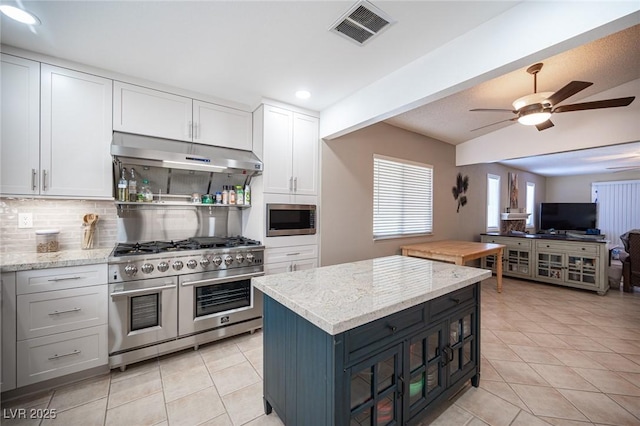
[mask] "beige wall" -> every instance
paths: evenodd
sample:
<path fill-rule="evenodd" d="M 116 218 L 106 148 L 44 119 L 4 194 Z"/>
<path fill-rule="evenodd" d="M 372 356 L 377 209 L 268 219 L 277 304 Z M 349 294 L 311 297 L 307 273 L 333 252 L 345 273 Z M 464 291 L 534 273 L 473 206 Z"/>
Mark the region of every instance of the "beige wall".
<path fill-rule="evenodd" d="M 557 177 L 547 177 L 546 197 L 545 202 L 591 202 L 591 186 L 592 182 L 618 181 L 627 180 L 640 180 L 640 170 L 603 174 L 595 174 Z"/>
<path fill-rule="evenodd" d="M 519 205 L 524 206 L 526 180 L 536 181 L 536 203 L 544 200 L 545 178 L 495 164 L 472 165 L 459 168 L 455 167 L 455 146 L 394 127 L 384 123 L 380 123 L 322 144 L 321 239 L 321 262 L 322 266 L 400 253 L 400 245 L 434 240 L 455 239 L 479 241 L 479 234 L 486 230 L 486 173 L 501 175 L 503 205 L 507 207 L 507 172 L 512 171 L 518 172 L 520 190 Z M 429 236 L 374 241 L 372 237 L 373 209 L 373 153 L 431 164 L 434 168 L 434 234 Z M 468 203 L 456 214 L 457 202 L 451 193 L 458 171 L 469 177 Z M 389 202 L 393 202 L 393 194 L 389 194 Z"/>

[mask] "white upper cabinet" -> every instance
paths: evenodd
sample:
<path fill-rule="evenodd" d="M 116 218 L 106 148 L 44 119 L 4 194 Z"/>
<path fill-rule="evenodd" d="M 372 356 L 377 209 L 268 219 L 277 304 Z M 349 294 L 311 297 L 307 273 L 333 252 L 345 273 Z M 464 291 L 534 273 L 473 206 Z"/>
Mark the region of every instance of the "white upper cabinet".
<path fill-rule="evenodd" d="M 0 194 L 39 194 L 38 180 L 40 164 L 40 129 L 39 125 L 40 111 L 40 63 L 8 55 L 2 54 L 1 59 L 1 98 L 0 102 L 2 122 L 1 131 L 0 157 L 2 161 L 0 173 Z"/>
<path fill-rule="evenodd" d="M 172 94 L 116 81 L 114 85 L 114 130 L 125 132 L 176 140 L 191 141 L 203 144 L 246 150 L 252 150 L 252 115 L 247 112 Z"/>
<path fill-rule="evenodd" d="M 294 179 L 294 191 L 296 195 L 316 195 L 318 186 L 318 167 L 319 145 L 319 122 L 318 118 L 296 113 L 293 113 L 293 138 L 292 161 L 292 167 Z"/>
<path fill-rule="evenodd" d="M 40 194 L 45 195 L 95 197 L 113 197 L 110 147 L 112 136 L 112 81 L 107 79 L 58 67 L 42 64 L 41 69 L 41 156 Z"/>
<path fill-rule="evenodd" d="M 251 113 L 201 101 L 193 100 L 193 110 L 194 136 L 193 141 L 198 143 L 245 150 L 252 150 L 252 117 Z"/>
<path fill-rule="evenodd" d="M 257 113 L 264 113 L 262 134 L 263 140 L 264 161 L 265 165 L 263 175 L 265 193 L 277 193 L 299 195 L 317 195 L 318 180 L 319 122 L 317 118 L 265 104 Z"/>
<path fill-rule="evenodd" d="M 111 80 L 2 54 L 2 181 L 1 193 L 8 195 L 42 195 L 79 197 L 112 197 L 112 177 L 110 147 L 112 135 L 112 84 Z"/>
<path fill-rule="evenodd" d="M 115 81 L 113 99 L 113 130 L 156 137 L 188 141 L 192 141 L 192 99 L 181 96 Z"/>

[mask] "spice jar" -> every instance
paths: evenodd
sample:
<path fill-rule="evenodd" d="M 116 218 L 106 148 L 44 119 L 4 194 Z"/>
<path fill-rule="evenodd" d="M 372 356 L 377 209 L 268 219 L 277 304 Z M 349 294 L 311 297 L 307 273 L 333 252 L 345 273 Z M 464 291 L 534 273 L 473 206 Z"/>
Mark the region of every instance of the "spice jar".
<path fill-rule="evenodd" d="M 57 252 L 59 249 L 59 244 L 58 240 L 59 230 L 55 229 L 51 229 L 49 230 L 40 230 L 36 231 L 36 245 L 37 253 Z"/>

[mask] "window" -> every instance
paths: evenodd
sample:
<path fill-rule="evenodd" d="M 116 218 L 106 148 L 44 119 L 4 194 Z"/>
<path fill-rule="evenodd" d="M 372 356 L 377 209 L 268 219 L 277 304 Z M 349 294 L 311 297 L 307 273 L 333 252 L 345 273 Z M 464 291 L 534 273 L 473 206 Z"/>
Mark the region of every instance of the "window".
<path fill-rule="evenodd" d="M 529 213 L 529 216 L 527 218 L 526 227 L 531 228 L 535 227 L 534 215 L 535 195 L 535 183 L 527 182 L 526 189 L 526 213 Z"/>
<path fill-rule="evenodd" d="M 489 174 L 487 176 L 487 231 L 494 231 L 499 230 L 500 226 L 500 176 Z"/>
<path fill-rule="evenodd" d="M 374 239 L 388 238 L 407 235 L 427 234 L 432 232 L 432 183 L 433 167 L 430 165 L 378 155 L 374 155 L 373 229 L 373 235 Z"/>

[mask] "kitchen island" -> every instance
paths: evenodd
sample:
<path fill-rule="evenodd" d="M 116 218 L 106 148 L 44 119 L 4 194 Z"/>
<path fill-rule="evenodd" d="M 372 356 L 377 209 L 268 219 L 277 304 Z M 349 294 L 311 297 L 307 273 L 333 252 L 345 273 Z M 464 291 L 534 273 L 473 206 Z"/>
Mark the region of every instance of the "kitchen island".
<path fill-rule="evenodd" d="M 264 293 L 264 402 L 267 415 L 274 409 L 286 425 L 411 424 L 419 422 L 439 404 L 461 389 L 469 379 L 478 387 L 480 371 L 480 281 L 491 276 L 489 271 L 410 257 L 391 256 L 289 273 L 253 278 L 253 286 Z"/>

